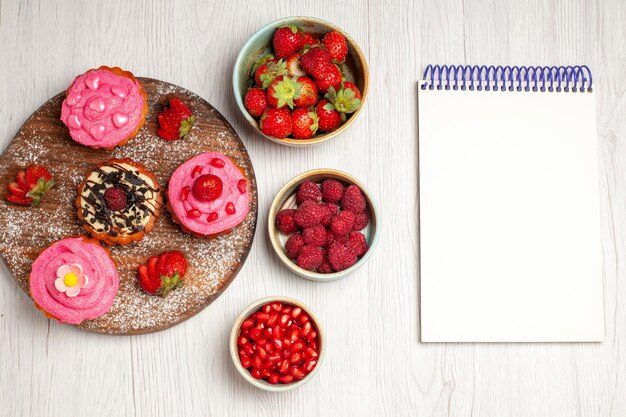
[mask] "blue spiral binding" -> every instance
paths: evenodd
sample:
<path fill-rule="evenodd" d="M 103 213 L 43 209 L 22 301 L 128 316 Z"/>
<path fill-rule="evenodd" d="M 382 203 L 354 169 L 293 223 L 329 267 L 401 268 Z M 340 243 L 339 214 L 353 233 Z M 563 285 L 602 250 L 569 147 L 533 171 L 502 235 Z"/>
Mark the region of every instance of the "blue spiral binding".
<path fill-rule="evenodd" d="M 593 80 L 591 71 L 586 65 L 564 66 L 517 66 L 439 65 L 427 65 L 423 75 L 424 82 L 420 89 L 439 90 L 457 90 L 514 91 L 537 92 L 537 91 L 591 92 Z"/>

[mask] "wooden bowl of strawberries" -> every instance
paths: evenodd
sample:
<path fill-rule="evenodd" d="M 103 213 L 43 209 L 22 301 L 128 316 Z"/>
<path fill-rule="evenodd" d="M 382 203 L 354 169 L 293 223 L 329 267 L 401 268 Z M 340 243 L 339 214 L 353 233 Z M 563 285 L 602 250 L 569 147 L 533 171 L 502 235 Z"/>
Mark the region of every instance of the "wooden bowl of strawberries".
<path fill-rule="evenodd" d="M 351 37 L 333 24 L 313 17 L 289 17 L 271 23 L 263 27 L 248 40 L 239 53 L 233 70 L 233 89 L 238 106 L 251 125 L 266 138 L 278 143 L 291 146 L 308 146 L 324 142 L 340 134 L 355 120 L 363 107 L 368 91 L 368 67 L 362 51 Z"/>

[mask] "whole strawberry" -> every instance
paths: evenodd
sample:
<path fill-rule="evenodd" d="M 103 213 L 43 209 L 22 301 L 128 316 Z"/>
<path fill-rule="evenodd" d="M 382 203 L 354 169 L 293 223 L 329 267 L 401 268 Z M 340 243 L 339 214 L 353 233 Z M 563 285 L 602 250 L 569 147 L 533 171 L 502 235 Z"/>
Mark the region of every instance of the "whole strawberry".
<path fill-rule="evenodd" d="M 282 60 L 271 60 L 266 63 L 259 66 L 255 72 L 254 76 L 256 85 L 264 89 L 267 89 L 273 80 L 277 77 L 283 75 L 287 75 L 286 63 Z"/>
<path fill-rule="evenodd" d="M 313 106 L 317 103 L 318 99 L 318 90 L 316 85 L 314 81 L 309 78 L 305 76 L 302 76 L 297 79 L 297 85 L 298 91 L 297 95 L 294 99 L 294 103 L 296 107 L 309 107 Z"/>
<path fill-rule="evenodd" d="M 163 252 L 157 256 L 153 256 L 149 258 L 147 264 L 141 265 L 138 269 L 138 273 L 137 277 L 140 285 L 148 293 L 164 297 L 171 291 L 182 286 L 187 270 L 187 262 L 183 254 L 179 251 Z"/>
<path fill-rule="evenodd" d="M 267 90 L 267 99 L 270 106 L 278 108 L 281 108 L 288 105 L 292 110 L 294 106 L 294 100 L 300 97 L 300 84 L 287 76 L 280 76 L 274 79 Z"/>
<path fill-rule="evenodd" d="M 317 132 L 318 126 L 318 117 L 315 112 L 306 108 L 298 108 L 292 112 L 292 136 L 297 139 L 309 139 Z"/>
<path fill-rule="evenodd" d="M 9 192 L 7 200 L 13 203 L 21 205 L 31 205 L 36 206 L 40 205 L 41 200 L 45 193 L 53 187 L 56 182 L 52 180 L 52 176 L 46 167 L 42 165 L 31 165 L 24 170 L 17 173 L 15 182 L 8 183 L 7 187 Z"/>
<path fill-rule="evenodd" d="M 318 122 L 318 129 L 323 132 L 331 131 L 337 127 L 341 122 L 341 116 L 339 112 L 334 108 L 334 105 L 327 100 L 322 98 L 315 108 L 316 113 L 319 119 Z"/>
<path fill-rule="evenodd" d="M 347 43 L 345 39 L 339 32 L 335 31 L 331 31 L 324 36 L 322 41 L 325 47 L 327 48 L 332 59 L 339 63 L 344 61 L 348 53 Z"/>
<path fill-rule="evenodd" d="M 300 61 L 303 69 L 310 74 L 315 78 L 321 75 L 325 68 L 331 65 L 331 57 L 327 49 L 321 46 L 317 46 L 312 48 L 301 56 Z"/>
<path fill-rule="evenodd" d="M 272 137 L 281 139 L 290 135 L 292 131 L 292 122 L 289 110 L 284 108 L 279 109 L 275 108 L 268 108 L 263 114 L 259 122 L 261 130 L 264 134 Z"/>
<path fill-rule="evenodd" d="M 310 49 L 310 48 L 319 44 L 319 41 L 313 37 L 310 33 L 300 32 L 300 44 L 299 49 L 303 50 L 306 49 Z"/>
<path fill-rule="evenodd" d="M 297 52 L 300 48 L 301 37 L 296 26 L 284 26 L 277 29 L 274 33 L 272 41 L 274 52 L 277 58 L 285 58 Z"/>
<path fill-rule="evenodd" d="M 323 93 L 327 92 L 330 88 L 339 89 L 342 81 L 342 77 L 341 72 L 337 66 L 333 64 L 331 64 L 321 70 L 315 78 L 316 84 L 319 90 Z"/>
<path fill-rule="evenodd" d="M 191 111 L 180 99 L 174 97 L 169 100 L 169 105 L 165 107 L 163 111 L 157 115 L 159 126 L 157 132 L 158 136 L 167 140 L 175 140 L 187 137 L 191 128 L 196 120 Z"/>
<path fill-rule="evenodd" d="M 256 118 L 260 117 L 267 108 L 268 106 L 268 102 L 265 90 L 257 87 L 251 87 L 247 92 L 244 98 L 244 105 L 250 115 Z"/>

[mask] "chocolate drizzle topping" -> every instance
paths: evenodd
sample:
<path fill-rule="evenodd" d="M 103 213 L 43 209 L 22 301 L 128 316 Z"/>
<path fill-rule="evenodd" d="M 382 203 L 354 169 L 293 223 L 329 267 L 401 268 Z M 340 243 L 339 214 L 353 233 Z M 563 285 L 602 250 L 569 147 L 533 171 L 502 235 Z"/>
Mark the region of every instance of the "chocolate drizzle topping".
<path fill-rule="evenodd" d="M 139 169 L 129 169 L 127 165 L 116 163 L 111 164 L 97 168 L 89 175 L 81 194 L 81 207 L 83 219 L 83 223 L 89 224 L 98 232 L 104 232 L 114 237 L 120 235 L 129 235 L 144 230 L 144 220 L 149 216 L 154 215 L 157 210 L 157 197 L 160 191 L 140 176 Z M 108 208 L 104 199 L 105 191 L 112 187 L 117 187 L 123 190 L 127 196 L 127 207 L 120 211 L 113 211 Z M 97 180 L 93 177 L 95 173 Z M 102 168 L 112 168 L 106 170 Z"/>

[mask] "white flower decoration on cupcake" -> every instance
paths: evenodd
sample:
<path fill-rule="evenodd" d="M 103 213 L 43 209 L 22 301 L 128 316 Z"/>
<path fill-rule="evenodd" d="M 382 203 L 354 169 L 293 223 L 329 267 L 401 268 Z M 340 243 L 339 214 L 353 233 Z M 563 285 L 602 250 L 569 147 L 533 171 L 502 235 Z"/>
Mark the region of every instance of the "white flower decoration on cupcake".
<path fill-rule="evenodd" d="M 69 297 L 76 297 L 80 292 L 81 288 L 84 288 L 88 283 L 88 277 L 83 272 L 82 266 L 78 264 L 72 264 L 70 265 L 62 265 L 57 269 L 56 274 L 57 277 L 54 284 L 56 289 L 60 292 L 64 293 Z"/>

